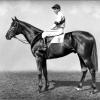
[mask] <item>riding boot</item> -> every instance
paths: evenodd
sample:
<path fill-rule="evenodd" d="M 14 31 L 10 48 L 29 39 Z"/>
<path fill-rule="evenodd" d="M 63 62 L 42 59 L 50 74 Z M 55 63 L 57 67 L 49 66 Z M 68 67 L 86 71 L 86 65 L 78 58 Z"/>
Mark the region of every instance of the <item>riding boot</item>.
<path fill-rule="evenodd" d="M 43 51 L 46 51 L 47 48 L 46 39 L 45 37 L 43 40 Z"/>

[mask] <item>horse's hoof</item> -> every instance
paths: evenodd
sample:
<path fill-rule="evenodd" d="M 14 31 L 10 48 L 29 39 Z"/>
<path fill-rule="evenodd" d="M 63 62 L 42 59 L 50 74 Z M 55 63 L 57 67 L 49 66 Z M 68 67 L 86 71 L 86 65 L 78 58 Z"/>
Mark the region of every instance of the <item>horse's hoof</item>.
<path fill-rule="evenodd" d="M 39 86 L 38 89 L 39 93 L 43 92 L 40 90 L 42 90 L 42 86 Z"/>
<path fill-rule="evenodd" d="M 97 93 L 98 91 L 99 90 L 95 89 L 91 91 L 90 92 L 91 95 Z"/>
<path fill-rule="evenodd" d="M 81 91 L 82 89 L 83 88 L 76 87 L 75 88 L 77 91 Z"/>
<path fill-rule="evenodd" d="M 44 90 L 47 91 L 48 91 L 48 86 L 46 86 Z"/>

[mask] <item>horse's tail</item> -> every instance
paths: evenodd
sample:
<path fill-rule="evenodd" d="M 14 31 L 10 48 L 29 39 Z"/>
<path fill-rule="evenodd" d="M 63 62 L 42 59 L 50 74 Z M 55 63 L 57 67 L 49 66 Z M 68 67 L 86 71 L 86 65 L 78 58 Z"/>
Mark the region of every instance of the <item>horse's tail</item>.
<path fill-rule="evenodd" d="M 98 71 L 98 59 L 97 52 L 97 48 L 95 38 L 94 40 L 92 52 L 91 59 L 93 64 L 96 71 Z"/>

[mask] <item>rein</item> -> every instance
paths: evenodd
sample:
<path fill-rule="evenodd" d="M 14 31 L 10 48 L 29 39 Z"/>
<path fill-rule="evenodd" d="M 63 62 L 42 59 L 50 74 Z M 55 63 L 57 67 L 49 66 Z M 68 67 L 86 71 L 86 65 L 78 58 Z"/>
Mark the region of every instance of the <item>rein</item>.
<path fill-rule="evenodd" d="M 39 35 L 38 35 L 35 37 L 34 42 L 33 40 L 31 45 L 34 46 L 35 43 L 40 39 L 41 35 L 40 33 Z M 27 40 L 23 40 L 18 38 L 19 37 L 14 36 L 14 38 L 25 44 L 30 44 Z M 17 26 L 16 31 L 18 28 L 18 24 L 17 22 Z"/>
<path fill-rule="evenodd" d="M 19 39 L 19 38 L 15 36 L 14 38 L 25 44 L 30 44 L 25 40 Z"/>

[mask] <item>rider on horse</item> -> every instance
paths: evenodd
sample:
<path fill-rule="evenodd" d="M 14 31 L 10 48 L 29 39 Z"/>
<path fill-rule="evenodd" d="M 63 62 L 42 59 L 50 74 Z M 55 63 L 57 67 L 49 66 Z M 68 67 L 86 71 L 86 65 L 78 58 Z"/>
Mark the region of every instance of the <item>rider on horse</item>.
<path fill-rule="evenodd" d="M 64 34 L 65 22 L 65 16 L 62 14 L 60 5 L 58 4 L 56 4 L 53 6 L 52 7 L 53 10 L 56 15 L 56 19 L 53 25 L 53 28 L 49 31 L 45 31 L 42 33 L 42 37 L 44 40 L 44 44 L 43 48 L 46 49 L 47 46 L 46 45 L 45 38 L 51 36 L 57 36 L 63 34 Z"/>

